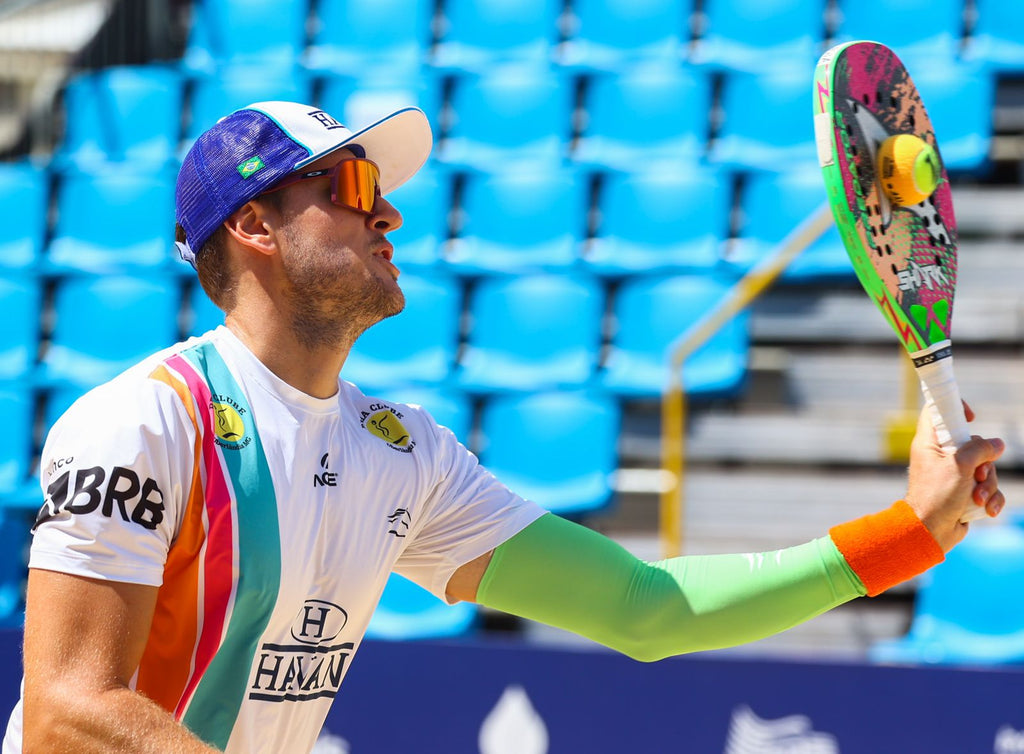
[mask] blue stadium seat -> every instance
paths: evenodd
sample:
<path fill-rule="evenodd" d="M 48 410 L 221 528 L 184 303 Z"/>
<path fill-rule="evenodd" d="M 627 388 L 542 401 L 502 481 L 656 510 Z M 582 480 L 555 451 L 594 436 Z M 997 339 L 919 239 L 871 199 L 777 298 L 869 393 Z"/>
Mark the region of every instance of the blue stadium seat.
<path fill-rule="evenodd" d="M 192 18 L 183 61 L 188 70 L 212 73 L 222 66 L 242 63 L 266 66 L 287 66 L 299 58 L 305 49 L 307 16 L 309 8 L 308 0 L 196 0 L 192 5 Z"/>
<path fill-rule="evenodd" d="M 905 663 L 991 665 L 1024 662 L 1024 611 L 1020 610 L 1019 600 L 1024 591 L 1024 528 L 1012 525 L 982 525 L 973 526 L 969 536 L 946 555 L 947 559 L 922 577 L 910 630 L 904 638 L 877 643 L 870 651 L 871 660 L 881 663 Z"/>
<path fill-rule="evenodd" d="M 437 156 L 440 161 L 463 167 L 494 169 L 512 164 L 536 163 L 546 166 L 563 158 L 567 153 L 572 127 L 571 117 L 574 95 L 571 78 L 560 71 L 526 66 L 505 66 L 492 68 L 485 74 L 464 74 L 455 78 L 450 101 L 451 126 L 439 144 Z"/>
<path fill-rule="evenodd" d="M 530 275 L 482 280 L 472 291 L 468 308 L 471 324 L 456 379 L 467 390 L 482 392 L 551 390 L 581 387 L 591 380 L 596 369 L 601 345 L 604 296 L 601 285 L 594 280 L 576 275 Z"/>
<path fill-rule="evenodd" d="M 418 405 L 427 410 L 438 424 L 451 430 L 462 443 L 468 447 L 473 429 L 474 411 L 473 402 L 468 394 L 456 388 L 442 385 L 422 385 L 409 384 L 385 387 L 379 390 L 370 383 L 362 383 L 358 386 L 367 395 L 378 396 L 386 400 L 392 400 L 402 403 Z"/>
<path fill-rule="evenodd" d="M 933 64 L 920 66 L 910 74 L 918 88 L 936 134 L 943 163 L 949 171 L 973 171 L 987 166 L 994 131 L 993 114 L 996 108 L 996 82 L 993 76 L 979 64 Z"/>
<path fill-rule="evenodd" d="M 0 203 L 4 208 L 4 221 L 0 227 L 0 269 L 9 270 L 27 269 L 35 266 L 40 259 L 47 230 L 48 188 L 49 177 L 46 170 L 28 162 L 0 163 Z"/>
<path fill-rule="evenodd" d="M 223 324 L 225 319 L 225 313 L 212 302 L 196 279 L 189 289 L 187 297 L 187 324 L 185 331 L 187 337 L 198 336 Z"/>
<path fill-rule="evenodd" d="M 174 195 L 175 171 L 169 167 L 146 172 L 131 164 L 109 165 L 96 173 L 72 169 L 62 175 L 57 188 L 57 220 L 45 260 L 49 270 L 77 270 L 98 273 L 116 272 L 130 268 L 155 268 L 169 265 L 173 259 Z"/>
<path fill-rule="evenodd" d="M 463 636 L 470 632 L 476 623 L 478 608 L 474 603 L 464 602 L 448 605 L 426 590 L 398 574 L 391 574 L 366 632 L 367 638 L 383 640 L 406 640 Z"/>
<path fill-rule="evenodd" d="M 631 68 L 620 73 L 591 76 L 585 91 L 583 106 L 585 117 L 581 134 L 571 154 L 573 160 L 580 163 L 622 169 L 634 169 L 639 165 L 670 162 L 693 164 L 705 153 L 710 126 L 710 113 L 712 100 L 710 78 L 705 72 L 693 67 L 650 64 Z"/>
<path fill-rule="evenodd" d="M 1017 73 L 1024 71 L 1024 37 L 1019 30 L 1024 29 L 1024 5 L 1018 0 L 975 0 L 975 5 L 977 17 L 965 51 L 965 58 L 984 63 L 990 70 Z"/>
<path fill-rule="evenodd" d="M 594 236 L 584 247 L 583 258 L 588 267 L 599 274 L 620 275 L 657 271 L 668 272 L 711 270 L 719 263 L 722 243 L 729 233 L 729 214 L 732 200 L 731 181 L 717 170 L 703 166 L 694 165 L 682 170 L 660 167 L 640 173 L 609 173 L 603 183 L 597 201 L 599 221 Z"/>
<path fill-rule="evenodd" d="M 726 76 L 722 98 L 724 121 L 720 131 L 712 144 L 709 159 L 715 163 L 739 169 L 787 170 L 799 164 L 817 164 L 810 100 L 811 95 L 807 71 L 802 69 L 781 69 L 756 73 L 733 72 Z"/>
<path fill-rule="evenodd" d="M 30 477 L 34 463 L 33 431 L 34 415 L 34 401 L 32 392 L 22 387 L 5 384 L 0 387 L 0 426 L 4 426 L 4 431 L 0 436 L 0 507 L 32 505 L 37 508 L 41 503 L 38 483 Z"/>
<path fill-rule="evenodd" d="M 733 282 L 731 278 L 708 275 L 631 277 L 623 283 L 613 304 L 613 315 L 616 325 L 601 377 L 602 384 L 610 391 L 628 398 L 657 398 L 668 384 L 670 347 L 724 297 Z M 686 393 L 693 398 L 734 397 L 745 383 L 749 347 L 748 314 L 745 310 L 731 320 L 688 359 L 683 369 L 683 382 Z"/>
<path fill-rule="evenodd" d="M 727 69 L 754 72 L 768 68 L 798 65 L 804 72 L 813 71 L 822 46 L 825 27 L 825 11 L 827 0 L 704 0 L 703 9 L 705 16 L 704 31 L 700 36 L 690 58 L 693 62 Z"/>
<path fill-rule="evenodd" d="M 361 0 L 331 0 L 317 3 L 311 42 L 307 51 L 306 64 L 312 70 L 362 75 L 369 71 L 387 71 L 397 80 L 416 72 L 425 60 L 433 35 L 431 27 L 434 4 L 420 0 L 375 0 L 371 3 Z"/>
<path fill-rule="evenodd" d="M 221 118 L 238 109 L 260 101 L 284 100 L 308 103 L 312 101 L 312 85 L 308 74 L 298 68 L 270 68 L 251 65 L 239 65 L 221 71 L 214 75 L 200 76 L 196 81 L 190 99 L 190 115 L 185 131 L 186 137 L 181 149 L 183 154 L 201 133 L 213 125 Z"/>
<path fill-rule="evenodd" d="M 8 275 L 0 277 L 0 310 L 4 315 L 5 324 L 0 333 L 0 382 L 30 382 L 39 346 L 39 334 L 42 318 L 42 296 L 38 281 L 32 278 L 21 278 Z"/>
<path fill-rule="evenodd" d="M 429 269 L 437 266 L 441 259 L 441 249 L 449 235 L 449 218 L 452 200 L 451 177 L 447 171 L 436 169 L 434 162 L 428 162 L 412 179 L 387 195 L 387 199 L 402 215 L 403 221 L 401 227 L 387 235 L 394 247 L 394 263 L 403 271 Z"/>
<path fill-rule="evenodd" d="M 558 34 L 557 21 L 563 5 L 562 0 L 447 0 L 444 4 L 444 29 L 432 54 L 431 63 L 437 68 L 479 72 L 497 64 L 515 63 L 522 64 L 542 64 L 550 62 Z"/>
<path fill-rule="evenodd" d="M 375 122 L 399 109 L 411 106 L 419 107 L 426 114 L 435 136 L 440 133 L 440 115 L 442 108 L 442 77 L 425 70 L 397 77 L 388 72 L 370 71 L 358 76 L 332 75 L 323 78 L 318 101 L 320 107 L 350 127 L 360 127 Z"/>
<path fill-rule="evenodd" d="M 588 392 L 561 391 L 493 397 L 484 404 L 481 419 L 482 445 L 480 454 L 481 462 L 512 490 L 524 498 L 531 499 L 558 515 L 577 516 L 601 510 L 611 502 L 611 478 L 617 467 L 617 446 L 621 417 L 619 404 L 607 395 Z"/>
<path fill-rule="evenodd" d="M 66 130 L 55 159 L 61 164 L 72 163 L 81 167 L 94 168 L 110 161 L 129 161 L 140 170 L 145 165 L 157 166 L 175 159 L 180 137 L 184 90 L 181 72 L 175 67 L 157 64 L 113 67 L 77 75 L 67 84 L 64 94 Z"/>
<path fill-rule="evenodd" d="M 857 40 L 880 40 L 896 52 L 913 76 L 919 68 L 938 63 L 953 61 L 956 57 L 964 25 L 964 0 L 839 0 L 839 21 L 836 31 L 835 43 Z"/>
<path fill-rule="evenodd" d="M 779 173 L 754 173 L 749 175 L 742 191 L 741 210 L 742 220 L 738 235 L 729 246 L 727 261 L 739 271 L 746 272 L 765 259 L 801 223 L 825 204 L 827 197 L 821 170 L 815 165 Z M 855 273 L 837 229 L 833 224 L 820 238 L 800 253 L 783 274 L 783 279 L 795 281 L 837 279 L 855 280 Z"/>
<path fill-rule="evenodd" d="M 514 170 L 497 173 L 475 173 L 468 176 L 463 190 L 456 237 L 445 252 L 448 263 L 460 273 L 516 273 L 546 270 L 565 270 L 578 260 L 578 246 L 585 233 L 587 204 L 587 186 L 573 170 L 552 168 L 546 171 Z"/>
<path fill-rule="evenodd" d="M 121 275 L 69 277 L 58 281 L 54 301 L 54 325 L 49 345 L 43 355 L 43 378 L 47 384 L 91 387 L 111 378 L 148 355 L 173 344 L 178 340 L 179 289 L 177 281 Z"/>
<path fill-rule="evenodd" d="M 571 4 L 572 18 L 560 58 L 562 64 L 587 70 L 613 71 L 631 63 L 644 60 L 662 61 L 669 64 L 677 63 L 682 57 L 685 44 L 689 41 L 693 0 L 574 0 Z"/>
<path fill-rule="evenodd" d="M 342 378 L 359 385 L 372 385 L 378 388 L 415 383 L 438 384 L 447 379 L 455 360 L 459 334 L 459 319 L 462 307 L 461 290 L 459 283 L 446 275 L 401 275 L 401 287 L 405 295 L 406 305 L 404 311 L 373 326 L 359 338 L 350 353 L 342 371 Z"/>

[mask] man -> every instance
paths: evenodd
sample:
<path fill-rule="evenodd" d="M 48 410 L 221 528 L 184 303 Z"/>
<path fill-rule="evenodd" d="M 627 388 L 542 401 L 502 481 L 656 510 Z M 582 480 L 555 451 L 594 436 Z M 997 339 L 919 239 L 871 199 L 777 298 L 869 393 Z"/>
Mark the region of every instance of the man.
<path fill-rule="evenodd" d="M 602 536 L 548 514 L 504 487 L 423 410 L 364 395 L 339 377 L 350 347 L 364 329 L 402 309 L 403 297 L 388 235 L 402 220 L 383 195 L 412 176 L 427 158 L 432 140 L 424 114 L 408 108 L 354 134 L 321 110 L 295 103 L 269 102 L 234 112 L 200 137 L 183 162 L 177 185 L 178 246 L 226 317 L 226 326 L 162 352 L 82 397 L 53 428 L 43 450 L 41 482 L 47 497 L 34 529 L 26 613 L 24 694 L 9 723 L 2 752 L 309 752 L 392 569 L 451 601 L 470 600 L 570 629 L 643 660 L 749 641 L 785 628 L 860 595 L 877 593 L 936 564 L 967 532 L 958 519 L 969 505 L 983 505 L 995 516 L 1004 504 L 992 464 L 1003 450 L 1001 441 L 975 438 L 953 456 L 941 452 L 924 413 L 915 439 L 905 500 L 877 515 L 835 527 L 827 537 L 764 556 L 728 555 L 642 563 Z M 314 484 L 328 465 L 330 483 Z"/>

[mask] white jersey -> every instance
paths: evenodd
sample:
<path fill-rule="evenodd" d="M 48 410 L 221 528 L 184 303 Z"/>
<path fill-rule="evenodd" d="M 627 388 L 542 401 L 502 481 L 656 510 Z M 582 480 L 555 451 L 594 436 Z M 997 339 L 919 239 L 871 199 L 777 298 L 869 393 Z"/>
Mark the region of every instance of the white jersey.
<path fill-rule="evenodd" d="M 311 750 L 392 570 L 443 598 L 448 580 L 460 566 L 498 546 L 545 512 L 507 490 L 421 408 L 368 397 L 344 380 L 331 399 L 312 398 L 278 379 L 223 326 L 154 356 L 80 399 L 53 428 L 43 450 L 41 480 L 46 497 L 36 525 L 29 566 L 84 576 L 161 587 L 150 636 L 131 686 L 160 704 L 203 740 L 232 754 L 299 752 Z M 21 752 L 21 703 L 9 723 L 3 754 Z"/>

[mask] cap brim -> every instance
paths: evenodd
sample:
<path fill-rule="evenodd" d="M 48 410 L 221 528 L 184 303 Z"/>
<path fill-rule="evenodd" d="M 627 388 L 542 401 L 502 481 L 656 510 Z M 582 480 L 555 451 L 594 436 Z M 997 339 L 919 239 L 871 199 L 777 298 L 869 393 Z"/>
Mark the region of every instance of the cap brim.
<path fill-rule="evenodd" d="M 312 155 L 295 166 L 299 169 L 350 144 L 357 144 L 364 150 L 366 158 L 376 163 L 380 170 L 380 182 L 382 195 L 400 186 L 412 177 L 428 159 L 433 141 L 429 121 L 421 109 L 411 107 L 399 110 L 379 121 L 359 131 L 330 149 Z"/>

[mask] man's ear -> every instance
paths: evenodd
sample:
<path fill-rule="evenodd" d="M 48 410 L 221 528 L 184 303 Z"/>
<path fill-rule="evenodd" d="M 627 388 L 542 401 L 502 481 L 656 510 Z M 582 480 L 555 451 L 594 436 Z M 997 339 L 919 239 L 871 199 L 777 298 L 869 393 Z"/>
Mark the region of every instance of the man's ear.
<path fill-rule="evenodd" d="M 237 210 L 223 223 L 229 235 L 244 247 L 260 254 L 269 255 L 277 252 L 276 236 L 273 223 L 267 213 L 267 208 L 262 203 L 250 201 Z"/>

